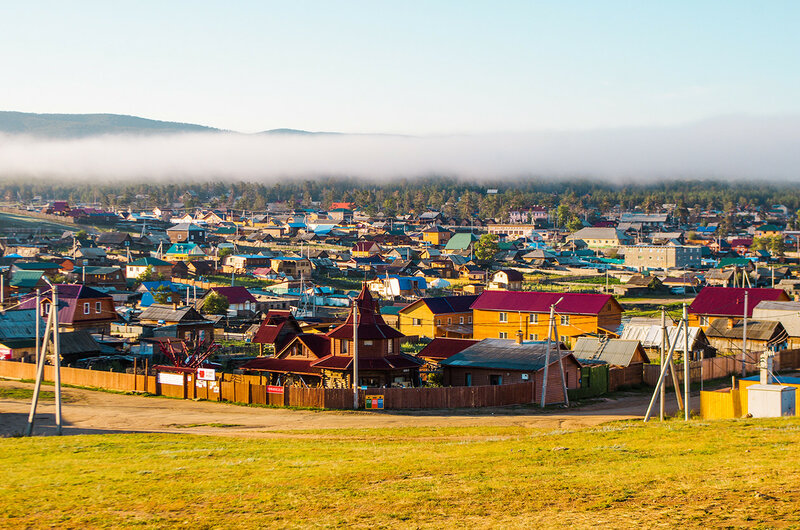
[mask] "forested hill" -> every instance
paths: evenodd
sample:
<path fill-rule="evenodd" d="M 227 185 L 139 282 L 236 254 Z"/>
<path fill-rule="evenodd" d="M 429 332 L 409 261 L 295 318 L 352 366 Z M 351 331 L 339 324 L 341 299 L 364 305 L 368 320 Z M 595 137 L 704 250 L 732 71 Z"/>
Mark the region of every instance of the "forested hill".
<path fill-rule="evenodd" d="M 141 135 L 194 132 L 220 132 L 220 129 L 194 124 L 153 120 L 134 116 L 111 114 L 42 114 L 7 111 L 0 111 L 0 133 L 17 134 L 24 134 L 41 137 L 56 138 L 80 138 L 99 135 L 114 134 L 130 134 Z"/>

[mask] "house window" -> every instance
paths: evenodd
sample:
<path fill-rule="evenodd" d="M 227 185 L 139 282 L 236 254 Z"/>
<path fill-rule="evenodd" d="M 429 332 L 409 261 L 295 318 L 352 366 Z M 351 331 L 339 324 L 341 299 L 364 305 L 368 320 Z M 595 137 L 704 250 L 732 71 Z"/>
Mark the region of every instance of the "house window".
<path fill-rule="evenodd" d="M 447 321 L 448 324 L 451 324 L 452 322 L 451 318 L 448 318 Z"/>
<path fill-rule="evenodd" d="M 708 326 L 709 324 L 709 318 L 706 316 L 700 316 L 699 319 L 700 325 L 703 326 Z"/>
<path fill-rule="evenodd" d="M 472 374 L 470 373 L 466 373 L 465 376 L 465 386 L 472 386 Z"/>
<path fill-rule="evenodd" d="M 538 334 L 529 334 L 529 340 L 536 341 L 538 341 Z"/>
<path fill-rule="evenodd" d="M 472 322 L 472 317 L 470 316 L 468 316 L 468 323 L 471 324 Z"/>
<path fill-rule="evenodd" d="M 341 348 L 341 353 L 345 354 L 346 353 L 348 352 L 348 341 L 342 340 L 341 342 L 340 340 Z"/>
<path fill-rule="evenodd" d="M 102 305 L 100 301 L 96 301 L 95 304 L 95 312 L 97 313 L 101 313 L 101 305 Z"/>
<path fill-rule="evenodd" d="M 494 374 L 490 375 L 490 385 L 496 386 L 498 385 L 502 385 L 502 376 L 500 375 L 499 375 Z"/>
<path fill-rule="evenodd" d="M 85 304 L 84 302 L 83 311 L 85 315 L 91 314 L 90 313 L 90 303 L 86 302 Z"/>
<path fill-rule="evenodd" d="M 538 323 L 538 314 L 530 314 L 529 317 L 529 323 L 535 324 Z"/>
<path fill-rule="evenodd" d="M 499 315 L 499 322 L 508 322 L 508 316 L 506 312 L 500 312 Z"/>
<path fill-rule="evenodd" d="M 499 338 L 503 339 L 507 339 L 508 337 L 508 333 L 506 332 L 499 332 Z"/>
<path fill-rule="evenodd" d="M 394 342 L 393 340 L 389 340 L 387 344 L 387 353 L 389 354 L 393 354 L 394 349 L 393 344 L 394 346 Z"/>
<path fill-rule="evenodd" d="M 421 320 L 417 318 L 413 318 L 412 321 L 412 325 L 415 326 L 420 326 L 421 324 Z"/>
<path fill-rule="evenodd" d="M 373 345 L 373 341 L 371 340 L 364 340 L 363 343 L 364 346 L 371 346 Z"/>
<path fill-rule="evenodd" d="M 441 325 L 442 322 L 441 319 L 437 319 L 436 322 L 437 325 Z"/>
<path fill-rule="evenodd" d="M 567 326 L 570 324 L 570 320 L 569 315 L 561 315 L 560 317 L 560 321 L 561 325 Z"/>
<path fill-rule="evenodd" d="M 460 324 L 464 324 L 464 317 L 462 316 L 463 317 L 459 317 L 459 322 Z"/>

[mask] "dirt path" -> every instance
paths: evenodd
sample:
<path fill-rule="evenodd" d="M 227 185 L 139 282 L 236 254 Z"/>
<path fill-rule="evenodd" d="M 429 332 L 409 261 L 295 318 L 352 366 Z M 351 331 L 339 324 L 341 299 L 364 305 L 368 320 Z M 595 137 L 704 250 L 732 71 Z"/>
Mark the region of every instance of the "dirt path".
<path fill-rule="evenodd" d="M 438 410 L 391 412 L 310 411 L 248 407 L 222 403 L 125 395 L 71 388 L 65 388 L 63 409 L 64 433 L 69 434 L 124 432 L 148 432 L 228 435 L 250 437 L 269 437 L 286 436 L 285 431 L 316 429 L 374 428 L 383 427 L 514 426 L 552 429 L 556 428 L 571 429 L 593 426 L 610 421 L 643 417 L 650 396 L 635 394 L 618 399 L 605 399 L 578 409 L 542 413 L 530 407 L 517 407 L 486 409 Z M 16 435 L 24 431 L 31 400 L 0 397 L 0 436 Z M 54 402 L 50 399 L 39 404 L 36 417 L 35 434 L 54 434 Z M 33 384 L 0 380 L 0 389 L 33 389 Z M 670 410 L 675 408 L 673 398 Z M 43 388 L 52 391 L 53 386 Z"/>

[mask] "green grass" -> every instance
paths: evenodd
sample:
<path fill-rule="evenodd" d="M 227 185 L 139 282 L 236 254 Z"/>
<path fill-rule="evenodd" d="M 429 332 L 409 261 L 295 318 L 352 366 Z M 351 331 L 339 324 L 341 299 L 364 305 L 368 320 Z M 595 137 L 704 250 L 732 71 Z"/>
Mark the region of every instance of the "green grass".
<path fill-rule="evenodd" d="M 4 527 L 117 527 L 122 526 L 216 528 L 239 527 L 586 527 L 712 527 L 798 525 L 800 493 L 798 418 L 780 419 L 649 423 L 622 422 L 576 431 L 556 431 L 513 427 L 470 427 L 314 430 L 277 433 L 275 438 L 257 439 L 151 434 L 124 434 L 2 439 L 0 524 Z"/>
<path fill-rule="evenodd" d="M 242 286 L 250 288 L 266 288 L 279 282 L 275 280 L 260 279 L 248 276 L 243 276 L 235 276 L 234 281 L 234 286 Z M 230 285 L 231 279 L 230 275 L 210 275 L 204 277 L 204 281 L 223 284 L 226 285 Z"/>
<path fill-rule="evenodd" d="M 33 396 L 33 389 L 21 388 L 0 388 L 0 399 L 29 400 L 31 400 Z M 55 400 L 55 391 L 49 391 L 41 390 L 39 398 L 41 400 Z"/>

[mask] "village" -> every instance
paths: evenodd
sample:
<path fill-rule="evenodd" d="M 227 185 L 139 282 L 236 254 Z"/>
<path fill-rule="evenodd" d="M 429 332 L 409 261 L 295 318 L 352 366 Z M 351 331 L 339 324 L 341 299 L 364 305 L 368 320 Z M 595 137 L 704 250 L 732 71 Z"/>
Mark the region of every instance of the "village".
<path fill-rule="evenodd" d="M 111 210 L 59 201 L 4 205 L 2 214 L 31 218 L 36 229 L 5 228 L 0 241 L 0 357 L 3 376 L 33 374 L 53 295 L 57 291 L 58 364 L 79 374 L 88 371 L 133 375 L 122 388 L 180 397 L 331 408 L 460 408 L 530 403 L 561 404 L 627 389 L 656 387 L 668 349 L 675 350 L 664 386 L 683 384 L 686 372 L 693 383 L 753 375 L 769 356 L 772 373 L 800 368 L 800 303 L 797 299 L 800 232 L 792 230 L 797 216 L 783 205 L 743 212 L 733 220 L 718 210 L 685 212 L 665 203 L 657 213 L 613 209 L 594 222 L 559 222 L 560 212 L 536 204 L 496 219 L 457 218 L 429 209 L 417 215 L 368 215 L 351 201 L 303 208 L 286 203 L 270 204 L 258 212 L 189 207 L 182 203 L 145 210 Z M 703 410 L 706 417 L 733 417 L 748 413 L 730 382 L 720 395 L 710 396 Z M 47 364 L 56 364 L 51 346 Z M 73 375 L 73 385 L 89 379 Z"/>

